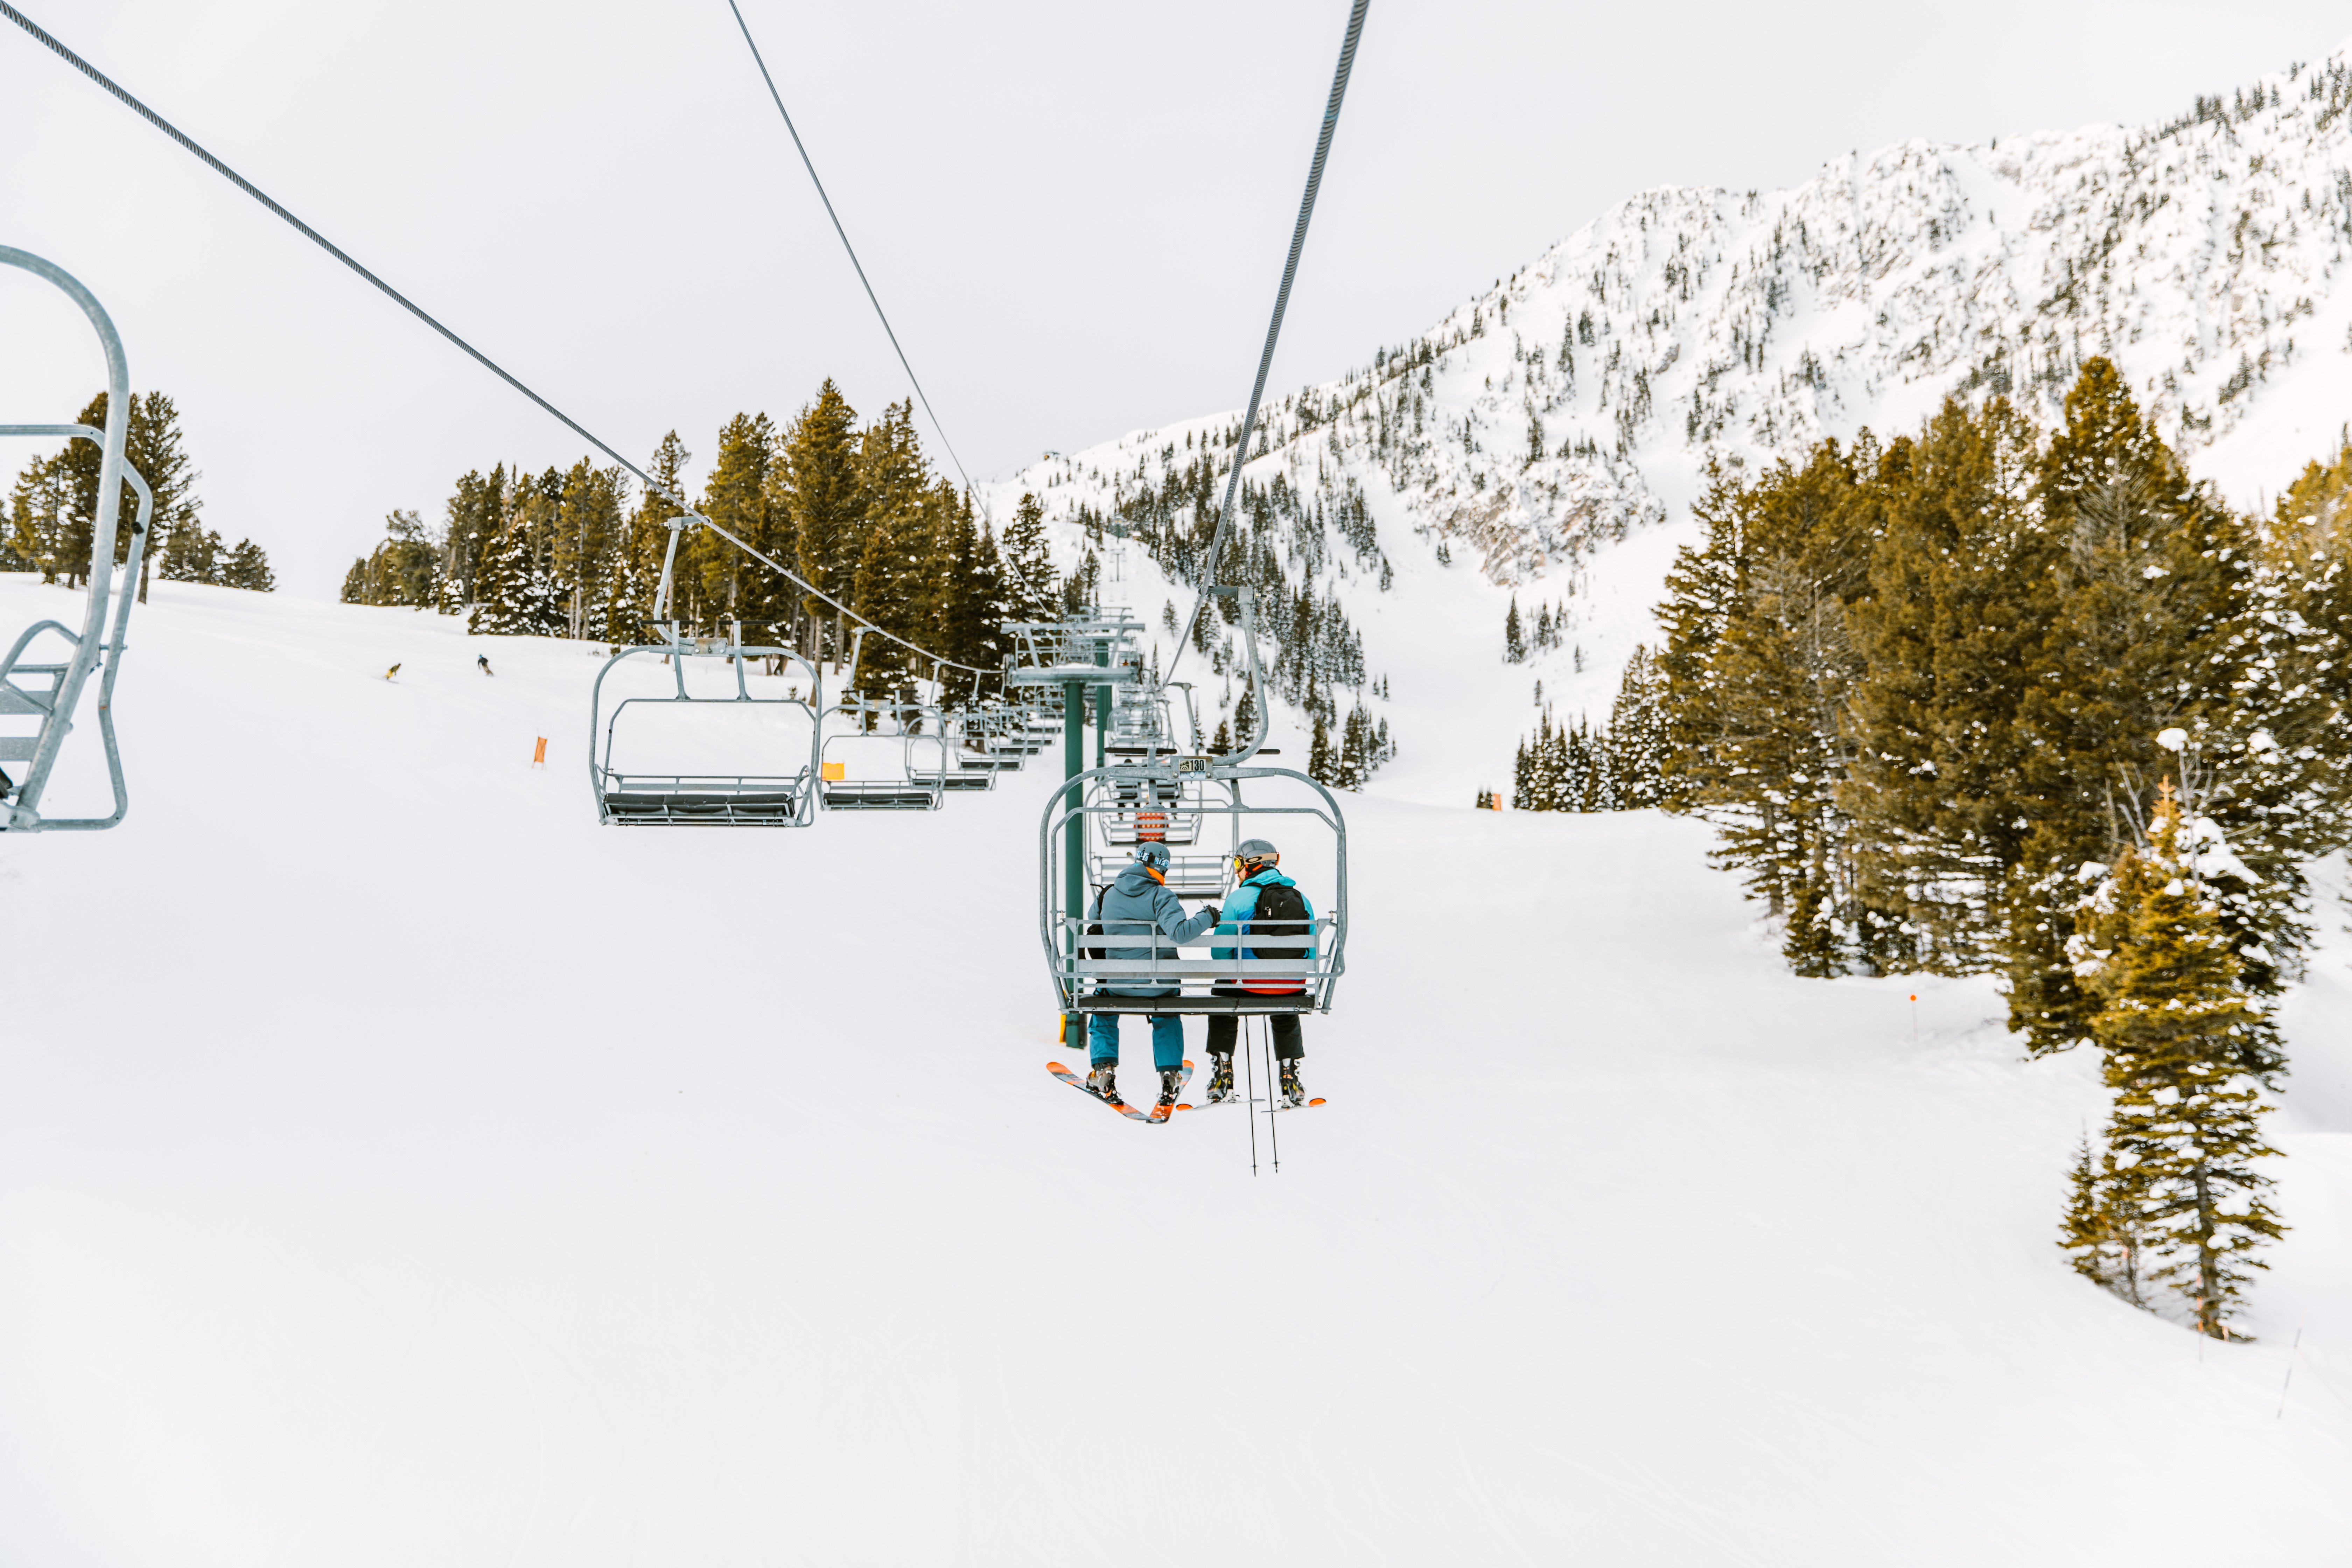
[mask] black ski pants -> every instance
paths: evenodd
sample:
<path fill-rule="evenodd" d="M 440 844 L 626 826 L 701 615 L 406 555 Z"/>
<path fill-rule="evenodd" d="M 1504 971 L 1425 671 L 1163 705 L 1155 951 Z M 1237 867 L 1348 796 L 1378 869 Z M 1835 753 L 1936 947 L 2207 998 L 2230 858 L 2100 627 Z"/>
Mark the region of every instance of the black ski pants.
<path fill-rule="evenodd" d="M 1303 1038 L 1299 1015 L 1290 1013 L 1261 1015 L 1270 1026 L 1276 1058 L 1281 1061 L 1294 1061 L 1303 1058 Z M 1207 1048 L 1212 1055 L 1229 1055 L 1235 1049 L 1239 1019 L 1235 1015 L 1213 1014 L 1207 1016 Z M 1245 994 L 1237 988 L 1215 987 L 1213 994 L 1225 995 Z"/>

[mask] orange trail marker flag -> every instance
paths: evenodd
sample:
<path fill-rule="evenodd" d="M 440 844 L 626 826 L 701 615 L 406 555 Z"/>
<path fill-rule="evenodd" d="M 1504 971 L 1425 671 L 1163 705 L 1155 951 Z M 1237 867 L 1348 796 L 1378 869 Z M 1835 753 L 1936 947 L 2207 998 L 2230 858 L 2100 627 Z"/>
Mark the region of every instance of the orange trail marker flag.
<path fill-rule="evenodd" d="M 537 737 L 532 765 L 536 767 L 544 767 L 546 759 L 547 737 Z"/>

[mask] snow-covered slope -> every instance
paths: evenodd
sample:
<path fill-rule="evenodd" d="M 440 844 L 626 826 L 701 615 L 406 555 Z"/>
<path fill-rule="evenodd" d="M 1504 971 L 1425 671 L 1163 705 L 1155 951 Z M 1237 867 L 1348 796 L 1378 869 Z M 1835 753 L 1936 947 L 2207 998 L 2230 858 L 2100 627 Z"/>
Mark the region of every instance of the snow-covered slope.
<path fill-rule="evenodd" d="M 118 832 L 0 840 L 0 1563 L 165 1568 L 407 1564 L 1595 1563 L 1658 1564 L 2126 1563 L 2181 1555 L 2290 1567 L 2339 1563 L 2352 1515 L 2352 999 L 2340 938 L 2296 1003 L 2280 1205 L 2294 1229 L 2255 1292 L 2254 1345 L 2207 1345 L 2074 1279 L 2051 1243 L 2070 1144 L 2101 1098 L 2085 1059 L 2021 1064 L 1983 983 L 1921 982 L 1916 1036 L 1905 981 L 1790 979 L 1688 821 L 1526 816 L 1351 800 L 1356 917 L 1338 1013 L 1308 1023 L 1308 1083 L 1329 1105 L 1280 1120 L 1282 1173 L 1251 1176 L 1245 1121 L 1230 1110 L 1138 1128 L 1050 1079 L 1052 1015 L 1029 903 L 1044 769 L 925 816 L 827 817 L 803 833 L 601 830 L 582 769 L 591 658 L 575 644 L 463 637 L 450 619 L 163 584 L 136 620 L 120 708 L 134 805 Z M 0 628 L 70 605 L 62 592 L 0 577 Z M 52 804 L 88 803 L 94 780 L 77 765 Z"/>
<path fill-rule="evenodd" d="M 1321 542 L 1322 525 L 1284 525 L 1276 547 L 1296 578 L 1337 599 L 1363 631 L 1371 672 L 1444 668 L 1439 690 L 1392 705 L 1406 766 L 1385 787 L 1413 797 L 1453 801 L 1500 782 L 1540 678 L 1560 708 L 1602 715 L 1632 644 L 1654 635 L 1646 615 L 1710 463 L 1753 466 L 1800 454 L 1822 436 L 1911 429 L 1948 395 L 2003 391 L 2047 420 L 2086 357 L 2114 357 L 2168 437 L 2244 505 L 2282 486 L 2310 458 L 2329 455 L 2352 412 L 2352 291 L 2336 292 L 2352 219 L 2352 47 L 2150 128 L 2094 127 L 1967 146 L 1915 142 L 1835 159 L 1804 186 L 1767 193 L 1675 186 L 1635 195 L 1370 365 L 1274 402 L 1246 474 L 1265 485 L 1276 475 L 1332 512 L 1360 495 L 1408 608 L 1383 615 L 1378 571 Z M 1033 466 L 991 492 L 996 515 L 1031 491 L 1065 522 L 1064 560 L 1080 559 L 1079 514 L 1145 510 L 1190 464 L 1227 460 L 1237 411 L 1145 432 Z M 1502 623 L 1512 594 L 1528 608 L 1566 600 L 1571 621 L 1560 648 L 1522 668 L 1502 665 Z M 1412 581 L 1434 572 L 1470 581 L 1451 591 Z"/>

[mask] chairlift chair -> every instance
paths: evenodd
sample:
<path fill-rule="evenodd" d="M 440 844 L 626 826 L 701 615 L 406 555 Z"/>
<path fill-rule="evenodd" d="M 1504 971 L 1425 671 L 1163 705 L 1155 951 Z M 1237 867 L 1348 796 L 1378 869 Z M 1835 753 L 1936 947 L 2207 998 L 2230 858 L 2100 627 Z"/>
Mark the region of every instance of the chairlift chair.
<path fill-rule="evenodd" d="M 814 820 L 820 757 L 820 670 L 807 658 L 787 647 L 745 646 L 739 623 L 726 638 L 681 635 L 672 624 L 660 624 L 666 640 L 618 650 L 604 663 L 592 692 L 591 769 L 601 822 L 612 826 L 806 826 Z M 713 709 L 740 717 L 789 710 L 805 719 L 809 740 L 807 763 L 789 773 L 653 772 L 620 766 L 614 747 L 634 708 L 633 725 L 649 726 L 656 716 Z M 614 704 L 607 718 L 602 700 L 606 679 L 625 662 L 658 655 L 669 664 L 672 690 L 664 696 L 629 695 Z M 748 685 L 749 660 L 756 658 L 799 668 L 807 676 L 807 694 L 754 695 Z M 726 661 L 734 679 L 730 696 L 698 695 L 688 689 L 688 660 Z"/>
<path fill-rule="evenodd" d="M 992 703 L 961 714 L 960 722 L 965 748 L 960 759 L 965 766 L 985 765 L 999 773 L 1021 771 L 1029 753 L 1015 739 L 1012 714 L 1001 703 Z"/>
<path fill-rule="evenodd" d="M 945 790 L 945 745 L 940 744 L 940 766 L 927 772 L 920 769 L 914 751 L 918 738 L 902 716 L 902 709 L 846 693 L 837 713 L 856 714 L 858 727 L 853 731 L 837 730 L 824 736 L 820 748 L 819 792 L 824 808 L 829 811 L 937 810 Z M 848 757 L 859 751 L 887 750 L 889 742 L 898 742 L 897 763 L 881 777 L 850 779 Z M 868 720 L 892 726 L 888 731 L 866 729 Z"/>
<path fill-rule="evenodd" d="M 81 309 L 98 334 L 108 364 L 108 416 L 103 431 L 79 425 L 0 426 L 0 435 L 89 439 L 101 449 L 99 494 L 92 531 L 90 566 L 81 627 L 78 632 L 53 618 L 37 621 L 21 633 L 0 658 L 0 719 L 37 720 L 33 734 L 0 733 L 0 764 L 20 763 L 21 779 L 0 765 L 0 832 L 94 831 L 113 827 L 127 815 L 127 791 L 113 721 L 112 701 L 152 519 L 152 491 L 124 458 L 130 396 L 127 363 L 120 339 L 107 313 L 89 290 L 64 270 L 28 252 L 0 246 L 0 263 L 31 272 L 55 285 Z M 85 687 L 102 662 L 96 712 L 114 808 L 104 817 L 47 817 L 38 810 Z M 118 574 L 114 563 L 121 488 L 127 481 L 140 498 L 126 562 Z M 63 661 L 27 663 L 24 656 L 44 633 L 58 638 L 69 650 Z M 110 627 L 107 625 L 110 603 L 118 595 Z"/>
<path fill-rule="evenodd" d="M 1343 966 L 1349 906 L 1345 817 L 1332 791 L 1295 770 L 1255 764 L 1268 722 L 1261 707 L 1257 731 L 1242 752 L 1229 758 L 1159 752 L 1075 774 L 1050 795 L 1039 822 L 1040 939 L 1063 1012 L 1168 1015 L 1328 1012 Z M 1195 820 L 1192 854 L 1172 859 L 1164 883 L 1181 895 L 1214 896 L 1227 890 L 1231 857 L 1248 838 L 1265 837 L 1283 843 L 1286 861 L 1308 873 L 1307 897 L 1319 905 L 1307 939 L 1285 934 L 1265 942 L 1268 947 L 1307 947 L 1312 957 L 1242 957 L 1252 947 L 1246 936 L 1202 936 L 1194 946 L 1228 951 L 1234 956 L 1188 955 L 1157 930 L 1087 932 L 1087 910 L 1103 872 L 1111 870 L 1117 834 L 1134 843 L 1139 808 L 1174 803 Z M 1252 588 L 1211 589 L 1238 597 L 1250 675 L 1260 688 Z M 1088 947 L 1150 950 L 1142 958 L 1092 958 Z M 1148 986 L 1164 995 L 1122 995 L 1105 986 Z M 1327 850 L 1329 882 L 1317 884 Z"/>
<path fill-rule="evenodd" d="M 939 748 L 940 764 L 937 773 L 942 791 L 949 793 L 963 793 L 991 790 L 995 785 L 996 769 L 985 757 L 968 759 L 959 729 L 951 729 L 948 716 L 939 706 L 914 705 L 916 712 L 928 719 L 931 730 L 929 735 L 918 734 L 914 738 L 917 742 L 934 741 Z"/>
<path fill-rule="evenodd" d="M 1176 1015 L 1328 1012 L 1343 972 L 1348 896 L 1345 818 L 1332 792 L 1296 771 L 1188 755 L 1156 763 L 1124 763 L 1082 773 L 1053 794 L 1040 820 L 1041 942 L 1064 1012 Z M 1238 956 L 1249 947 L 1247 936 L 1202 936 L 1190 950 L 1180 950 L 1158 930 L 1086 931 L 1087 905 L 1114 866 L 1107 854 L 1087 868 L 1098 875 L 1083 888 L 1075 909 L 1066 895 L 1066 829 L 1074 820 L 1085 820 L 1088 845 L 1105 844 L 1104 825 L 1129 813 L 1118 800 L 1126 788 L 1198 781 L 1205 835 L 1215 837 L 1223 852 L 1172 856 L 1165 883 L 1181 896 L 1220 896 L 1230 885 L 1230 856 L 1242 841 L 1260 836 L 1288 842 L 1285 858 L 1297 863 L 1319 858 L 1298 840 L 1305 832 L 1328 843 L 1333 877 L 1329 889 L 1306 887 L 1318 911 L 1311 923 L 1312 957 L 1273 959 Z M 1278 779 L 1306 793 L 1296 803 L 1280 805 L 1245 796 L 1245 788 L 1264 789 Z M 1145 958 L 1092 958 L 1087 948 L 1150 949 Z M 1103 989 L 1108 985 L 1150 986 L 1171 994 L 1149 996 L 1121 995 Z M 1305 946 L 1306 939 L 1283 935 L 1267 945 Z M 1234 958 L 1213 958 L 1211 947 L 1232 951 Z"/>

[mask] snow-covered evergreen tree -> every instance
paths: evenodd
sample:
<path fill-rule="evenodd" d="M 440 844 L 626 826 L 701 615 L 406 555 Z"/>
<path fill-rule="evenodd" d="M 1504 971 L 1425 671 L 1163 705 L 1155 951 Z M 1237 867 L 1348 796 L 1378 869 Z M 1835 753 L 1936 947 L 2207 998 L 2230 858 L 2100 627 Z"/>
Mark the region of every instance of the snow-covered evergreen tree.
<path fill-rule="evenodd" d="M 2282 1059 L 2273 1020 L 2263 1000 L 2248 984 L 2206 870 L 2233 858 L 2219 828 L 2210 818 L 2184 819 L 2167 784 L 2146 844 L 2127 851 L 2102 885 L 2072 946 L 2075 969 L 2097 1004 L 2090 1026 L 2104 1055 L 2104 1076 L 2116 1095 L 2098 1171 L 2069 1206 L 2067 1238 L 2081 1268 L 2094 1261 L 2112 1274 L 2113 1265 L 2087 1237 L 2130 1238 L 2136 1285 L 2144 1264 L 2146 1281 L 2170 1289 L 2201 1332 L 2219 1334 L 2261 1261 L 2253 1252 L 2284 1230 L 2266 1195 L 2273 1184 L 2257 1163 L 2276 1154 L 2263 1140 L 2259 1062 L 2276 1071 Z"/>
<path fill-rule="evenodd" d="M 1037 622 L 1057 619 L 1062 613 L 1061 585 L 1045 537 L 1044 510 L 1034 495 L 1024 495 L 1000 536 L 999 550 L 1014 621 Z"/>

